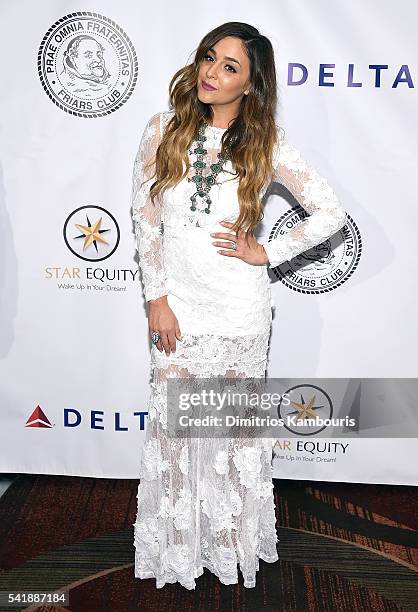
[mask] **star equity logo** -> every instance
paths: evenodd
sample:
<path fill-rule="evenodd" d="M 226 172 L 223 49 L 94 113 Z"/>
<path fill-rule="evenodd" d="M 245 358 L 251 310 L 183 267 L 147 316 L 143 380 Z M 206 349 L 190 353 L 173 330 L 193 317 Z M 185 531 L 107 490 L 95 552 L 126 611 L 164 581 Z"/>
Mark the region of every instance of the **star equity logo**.
<path fill-rule="evenodd" d="M 114 253 L 118 246 L 120 238 L 120 231 L 116 220 L 110 212 L 101 207 L 93 205 L 87 205 L 74 210 L 67 218 L 64 224 L 63 233 L 65 242 L 70 251 L 79 258 L 86 261 L 100 261 L 108 258 Z"/>
<path fill-rule="evenodd" d="M 38 404 L 26 422 L 25 427 L 46 428 L 52 428 L 53 426 L 39 405 Z"/>
<path fill-rule="evenodd" d="M 295 434 L 303 436 L 314 435 L 325 429 L 327 425 L 323 425 L 323 420 L 331 419 L 333 412 L 333 408 L 331 399 L 327 393 L 318 386 L 307 384 L 301 384 L 289 389 L 284 395 L 291 401 L 287 403 L 281 402 L 278 406 L 278 412 L 281 419 L 282 417 L 284 427 Z"/>

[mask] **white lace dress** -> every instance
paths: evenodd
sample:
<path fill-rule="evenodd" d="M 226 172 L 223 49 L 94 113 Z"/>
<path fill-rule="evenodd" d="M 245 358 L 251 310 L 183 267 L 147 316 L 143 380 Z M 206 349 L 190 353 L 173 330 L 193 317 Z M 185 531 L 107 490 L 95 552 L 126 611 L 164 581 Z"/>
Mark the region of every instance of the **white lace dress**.
<path fill-rule="evenodd" d="M 238 565 L 246 587 L 254 587 L 260 558 L 270 563 L 278 560 L 272 476 L 272 439 L 254 438 L 174 438 L 167 436 L 167 379 L 172 377 L 203 378 L 217 377 L 238 378 L 265 376 L 272 316 L 271 288 L 266 266 L 252 266 L 237 258 L 220 255 L 209 233 L 230 231 L 218 221 L 236 219 L 239 211 L 237 192 L 238 179 L 231 178 L 232 166 L 229 160 L 209 193 L 212 201 L 210 214 L 190 210 L 190 196 L 196 191 L 195 184 L 184 179 L 152 204 L 149 193 L 154 167 L 144 168 L 154 157 L 164 129 L 175 112 L 169 111 L 155 114 L 145 127 L 134 164 L 132 194 L 132 208 L 142 280 L 146 301 L 167 295 L 168 302 L 178 320 L 183 341 L 176 341 L 176 351 L 168 356 L 151 347 L 151 389 L 137 498 L 137 516 L 134 524 L 135 578 L 156 578 L 156 588 L 179 581 L 186 589 L 193 589 L 205 566 L 224 584 L 238 583 Z M 286 186 L 310 215 L 286 235 L 265 245 L 271 268 L 323 242 L 345 224 L 346 214 L 326 180 L 304 161 L 297 150 L 287 142 L 283 128 L 278 126 L 279 140 L 274 157 L 275 179 Z M 216 162 L 224 129 L 208 126 L 205 145 L 212 163 Z M 194 153 L 190 153 L 191 163 L 197 159 Z"/>

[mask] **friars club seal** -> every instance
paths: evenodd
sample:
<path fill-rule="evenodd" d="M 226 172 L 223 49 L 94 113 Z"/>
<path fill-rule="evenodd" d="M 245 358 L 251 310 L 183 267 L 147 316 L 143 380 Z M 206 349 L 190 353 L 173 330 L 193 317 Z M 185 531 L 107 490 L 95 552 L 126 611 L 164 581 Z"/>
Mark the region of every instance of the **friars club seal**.
<path fill-rule="evenodd" d="M 273 273 L 289 288 L 305 294 L 318 294 L 334 290 L 348 279 L 354 271 L 358 264 L 362 250 L 361 237 L 357 226 L 351 217 L 347 213 L 347 222 L 342 229 L 320 244 L 304 252 L 272 269 Z M 285 212 L 274 225 L 269 236 L 269 241 L 280 236 L 284 236 L 294 227 L 298 225 L 309 216 L 302 206 L 299 205 Z"/>
<path fill-rule="evenodd" d="M 44 36 L 38 52 L 38 71 L 43 88 L 51 100 L 60 108 L 70 114 L 86 118 L 94 118 L 103 116 L 115 111 L 130 97 L 137 80 L 138 64 L 135 50 L 127 35 L 114 21 L 96 13 L 84 11 L 69 14 L 55 22 Z"/>

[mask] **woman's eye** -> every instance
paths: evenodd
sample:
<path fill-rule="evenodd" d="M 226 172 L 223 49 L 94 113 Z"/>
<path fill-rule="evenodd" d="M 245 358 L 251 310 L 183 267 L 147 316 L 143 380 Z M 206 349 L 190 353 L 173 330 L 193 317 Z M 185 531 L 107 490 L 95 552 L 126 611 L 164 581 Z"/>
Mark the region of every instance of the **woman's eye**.
<path fill-rule="evenodd" d="M 231 68 L 234 74 L 235 72 L 236 74 L 236 71 L 234 67 L 228 64 L 225 67 Z M 214 59 L 209 55 L 205 55 L 205 59 L 208 58 L 210 60 Z M 230 71 L 229 69 L 228 71 Z"/>

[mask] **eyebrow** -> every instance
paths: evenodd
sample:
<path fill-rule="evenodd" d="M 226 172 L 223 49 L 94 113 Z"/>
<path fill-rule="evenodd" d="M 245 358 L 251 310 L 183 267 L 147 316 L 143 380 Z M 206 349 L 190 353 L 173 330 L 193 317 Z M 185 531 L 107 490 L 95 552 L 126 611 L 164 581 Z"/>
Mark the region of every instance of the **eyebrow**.
<path fill-rule="evenodd" d="M 232 57 L 224 56 L 224 59 L 227 60 L 234 62 L 241 66 L 240 62 Z M 216 55 L 216 52 L 212 47 L 208 49 L 210 51 Z"/>

